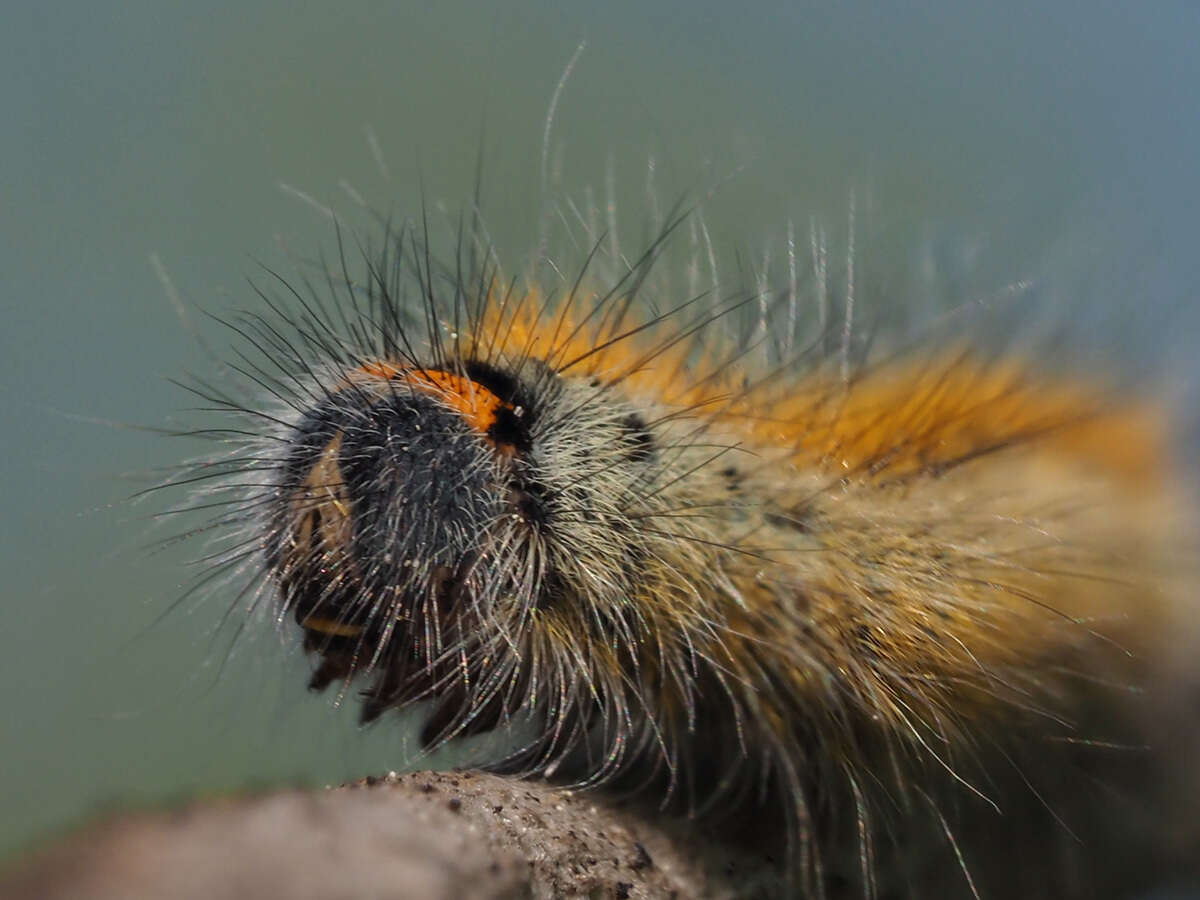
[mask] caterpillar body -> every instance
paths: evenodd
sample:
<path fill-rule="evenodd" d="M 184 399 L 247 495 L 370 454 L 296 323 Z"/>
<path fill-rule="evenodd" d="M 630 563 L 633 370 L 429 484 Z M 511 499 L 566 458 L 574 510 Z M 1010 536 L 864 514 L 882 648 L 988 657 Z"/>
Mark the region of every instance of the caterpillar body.
<path fill-rule="evenodd" d="M 606 280 L 587 262 L 557 285 L 504 277 L 489 252 L 437 266 L 419 229 L 394 232 L 358 278 L 345 265 L 320 289 L 284 290 L 266 315 L 243 314 L 233 326 L 262 356 L 237 365 L 264 393 L 256 405 L 203 386 L 196 390 L 244 421 L 224 431 L 234 450 L 202 471 L 221 480 L 217 567 L 254 573 L 241 594 L 295 622 L 314 661 L 311 688 L 361 689 L 363 720 L 421 703 L 429 710 L 420 738 L 425 747 L 519 722 L 524 739 L 492 763 L 499 769 L 630 791 L 676 807 L 718 828 L 733 815 L 756 819 L 784 856 L 796 893 L 814 896 L 1126 897 L 1167 858 L 1163 757 L 1155 751 L 1160 666 L 1187 582 L 1177 571 L 1185 525 L 1164 415 L 1150 404 L 1116 400 L 1084 379 L 1046 376 L 1032 363 L 932 340 L 852 359 L 823 333 L 801 346 L 788 294 L 654 296 L 649 276 L 675 220 L 643 255 Z"/>

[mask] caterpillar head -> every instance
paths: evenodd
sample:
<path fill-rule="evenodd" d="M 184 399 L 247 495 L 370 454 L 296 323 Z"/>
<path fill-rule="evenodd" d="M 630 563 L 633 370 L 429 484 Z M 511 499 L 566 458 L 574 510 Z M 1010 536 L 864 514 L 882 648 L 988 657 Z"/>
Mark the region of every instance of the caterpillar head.
<path fill-rule="evenodd" d="M 310 684 L 314 690 L 364 674 L 369 680 L 362 715 L 368 721 L 389 709 L 432 699 L 435 708 L 421 735 L 424 744 L 491 729 L 524 709 L 537 708 L 555 721 L 602 703 L 644 624 L 635 599 L 654 543 L 629 523 L 648 503 L 660 453 L 649 426 L 628 400 L 596 378 L 566 378 L 541 362 L 443 361 L 435 367 L 368 362 L 330 379 L 289 431 L 266 513 L 266 567 L 282 604 L 304 630 L 306 648 L 321 657 Z"/>

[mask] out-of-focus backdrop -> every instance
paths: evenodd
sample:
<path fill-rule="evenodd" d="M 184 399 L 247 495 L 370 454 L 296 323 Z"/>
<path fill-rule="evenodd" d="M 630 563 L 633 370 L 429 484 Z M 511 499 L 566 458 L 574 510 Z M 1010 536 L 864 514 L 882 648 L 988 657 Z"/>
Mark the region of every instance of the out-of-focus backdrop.
<path fill-rule="evenodd" d="M 537 234 L 543 186 L 604 205 L 609 172 L 633 245 L 652 202 L 719 185 L 705 216 L 715 245 L 780 258 L 788 221 L 806 248 L 813 216 L 828 224 L 831 246 L 843 245 L 851 196 L 861 232 L 857 290 L 877 303 L 911 304 L 922 276 L 952 301 L 1027 279 L 1048 298 L 1065 298 L 1064 331 L 1084 345 L 1096 335 L 1117 368 L 1166 380 L 1193 414 L 1200 194 L 1199 7 L 1188 2 L 1127 5 L 1072 2 L 771 2 L 507 0 L 493 3 L 128 2 L 7 5 L 0 35 L 0 435 L 0 589 L 3 599 L 0 633 L 0 854 L 9 855 L 95 812 L 193 794 L 280 783 L 324 784 L 407 765 L 414 747 L 403 722 L 357 730 L 353 710 L 304 694 L 305 662 L 269 629 L 231 642 L 226 596 L 171 608 L 191 577 L 195 543 L 150 553 L 164 501 L 124 502 L 167 466 L 204 451 L 206 445 L 139 429 L 197 425 L 196 401 L 166 379 L 213 372 L 230 336 L 199 311 L 257 305 L 246 278 L 263 279 L 262 268 L 329 243 L 332 226 L 316 205 L 355 210 L 355 194 L 383 213 L 413 214 L 422 202 L 451 218 L 471 194 L 481 145 L 488 230 L 502 254 L 526 254 Z M 587 42 L 561 92 L 544 162 L 545 117 L 565 66 Z M 895 285 L 875 273 L 895 271 L 893 255 L 920 277 Z"/>

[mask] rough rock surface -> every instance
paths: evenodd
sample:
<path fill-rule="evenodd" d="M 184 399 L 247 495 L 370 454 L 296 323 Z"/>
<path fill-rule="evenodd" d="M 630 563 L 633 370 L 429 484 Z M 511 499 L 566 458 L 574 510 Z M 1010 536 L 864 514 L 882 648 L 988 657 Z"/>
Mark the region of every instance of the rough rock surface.
<path fill-rule="evenodd" d="M 286 897 L 298 900 L 368 898 L 383 900 L 498 900 L 516 898 L 767 898 L 785 895 L 778 873 L 768 858 L 701 837 L 681 823 L 660 822 L 610 804 L 597 796 L 478 772 L 389 775 L 326 791 L 284 793 L 203 803 L 175 811 L 129 816 L 90 828 L 29 856 L 0 877 L 0 900 L 31 898 L 95 900 L 162 897 L 182 900 Z"/>

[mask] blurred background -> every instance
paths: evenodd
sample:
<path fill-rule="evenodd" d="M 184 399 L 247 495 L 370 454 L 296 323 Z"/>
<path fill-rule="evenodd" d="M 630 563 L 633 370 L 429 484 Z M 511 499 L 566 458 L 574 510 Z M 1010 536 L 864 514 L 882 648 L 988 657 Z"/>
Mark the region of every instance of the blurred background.
<path fill-rule="evenodd" d="M 859 295 L 880 307 L 924 304 L 927 290 L 961 303 L 1025 280 L 1078 344 L 1132 378 L 1150 372 L 1180 397 L 1185 433 L 1195 412 L 1197 294 L 1196 209 L 1200 209 L 1199 6 L 1179 1 L 1139 7 L 1079 2 L 820 2 L 720 4 L 707 0 L 588 3 L 535 0 L 423 3 L 145 2 L 8 4 L 0 44 L 0 103 L 6 123 L 0 147 L 0 447 L 0 567 L 5 625 L 0 630 L 0 855 L 8 855 L 101 811 L 254 786 L 333 783 L 412 764 L 412 729 L 394 721 L 360 731 L 353 708 L 304 694 L 307 665 L 268 624 L 236 636 L 238 622 L 220 626 L 232 597 L 204 596 L 173 606 L 194 576 L 195 542 L 152 553 L 150 544 L 171 530 L 154 519 L 175 497 L 126 502 L 166 467 L 205 452 L 206 445 L 146 431 L 212 424 L 170 379 L 212 374 L 231 337 L 201 313 L 259 304 L 246 279 L 330 243 L 332 224 L 320 207 L 413 215 L 424 198 L 448 222 L 471 196 L 482 146 L 486 225 L 502 256 L 528 254 L 536 241 L 546 188 L 603 205 L 611 192 L 635 250 L 657 203 L 716 187 L 704 219 L 720 252 L 780 257 L 789 221 L 804 248 L 814 219 L 828 225 L 830 247 L 845 247 L 851 196 L 860 233 L 856 261 Z M 566 66 L 586 41 L 559 96 L 545 160 L 546 114 Z"/>

